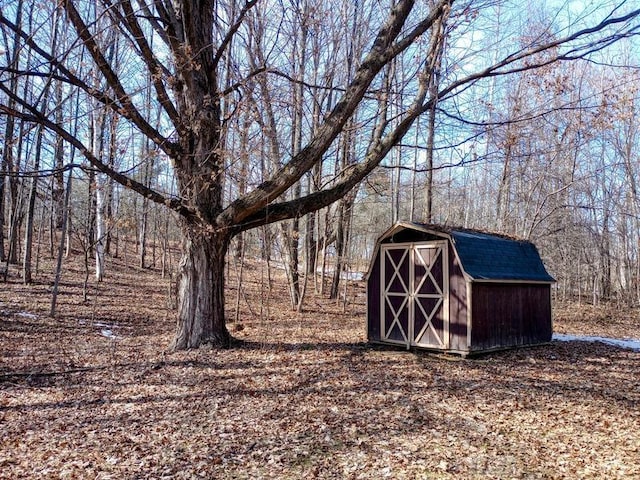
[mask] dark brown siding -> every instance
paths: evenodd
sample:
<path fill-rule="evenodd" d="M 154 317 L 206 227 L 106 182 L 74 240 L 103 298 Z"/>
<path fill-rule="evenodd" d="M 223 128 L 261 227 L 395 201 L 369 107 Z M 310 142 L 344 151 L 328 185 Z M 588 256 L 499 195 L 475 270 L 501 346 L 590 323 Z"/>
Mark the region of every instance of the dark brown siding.
<path fill-rule="evenodd" d="M 449 321 L 450 347 L 452 350 L 467 351 L 467 304 L 466 283 L 464 277 L 454 250 L 449 241 Z"/>
<path fill-rule="evenodd" d="M 550 341 L 552 332 L 551 320 L 550 285 L 523 284 L 474 283 L 472 287 L 472 313 L 471 350 L 475 351 L 489 349 L 541 343 Z"/>
<path fill-rule="evenodd" d="M 441 236 L 438 236 L 427 233 L 424 232 L 406 229 L 399 232 L 395 234 L 392 238 L 388 238 L 382 241 L 382 244 L 399 243 L 415 243 L 424 241 L 439 240 L 441 241 L 445 239 Z"/>
<path fill-rule="evenodd" d="M 381 337 L 380 332 L 380 300 L 381 296 L 380 283 L 380 250 L 377 255 L 373 260 L 367 284 L 367 310 L 368 332 L 368 341 L 379 341 Z"/>

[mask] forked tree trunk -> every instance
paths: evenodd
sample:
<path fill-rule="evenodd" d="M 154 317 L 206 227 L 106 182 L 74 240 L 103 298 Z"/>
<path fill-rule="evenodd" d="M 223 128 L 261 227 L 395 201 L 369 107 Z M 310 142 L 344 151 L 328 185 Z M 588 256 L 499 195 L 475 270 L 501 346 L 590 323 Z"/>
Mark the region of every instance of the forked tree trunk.
<path fill-rule="evenodd" d="M 177 331 L 173 346 L 175 350 L 195 348 L 205 344 L 226 348 L 230 345 L 230 336 L 225 324 L 224 291 L 224 276 L 225 256 L 230 240 L 226 235 L 206 232 L 189 224 L 189 226 L 183 226 L 183 251 L 178 273 L 177 284 L 178 312 Z"/>

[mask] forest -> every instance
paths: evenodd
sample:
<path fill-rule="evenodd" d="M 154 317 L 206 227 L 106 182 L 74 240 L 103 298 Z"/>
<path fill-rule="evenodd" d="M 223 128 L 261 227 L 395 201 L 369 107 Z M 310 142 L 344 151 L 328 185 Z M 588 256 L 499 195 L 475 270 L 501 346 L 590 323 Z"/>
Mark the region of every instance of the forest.
<path fill-rule="evenodd" d="M 0 0 L 0 478 L 301 478 L 630 478 L 640 475 L 640 377 L 637 370 L 640 317 L 640 5 L 630 1 L 397 0 Z M 379 236 L 399 220 L 472 229 L 533 242 L 556 283 L 551 286 L 555 339 L 549 345 L 488 354 L 471 360 L 367 344 L 365 280 Z M 594 339 L 631 342 L 612 345 Z"/>

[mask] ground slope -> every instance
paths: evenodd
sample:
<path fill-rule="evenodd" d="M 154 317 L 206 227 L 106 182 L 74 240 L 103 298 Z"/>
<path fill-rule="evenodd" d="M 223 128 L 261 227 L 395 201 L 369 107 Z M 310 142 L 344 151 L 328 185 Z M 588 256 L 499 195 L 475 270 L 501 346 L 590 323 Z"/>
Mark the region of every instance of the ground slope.
<path fill-rule="evenodd" d="M 168 282 L 153 271 L 127 268 L 114 261 L 109 278 L 83 302 L 81 293 L 82 267 L 70 265 L 64 275 L 57 319 L 47 318 L 50 285 L 0 284 L 0 478 L 408 478 L 640 478 L 640 353 L 599 343 L 555 342 L 548 346 L 496 353 L 471 360 L 368 346 L 364 334 L 364 291 L 362 285 L 350 287 L 347 308 L 311 294 L 302 313 L 289 312 L 282 282 L 274 281 L 269 291 L 264 285 L 265 267 L 258 263 L 245 271 L 238 320 L 229 327 L 241 342 L 228 351 L 167 352 L 174 324 Z M 556 331 L 568 334 L 630 336 L 638 325 L 635 314 L 573 305 L 556 310 Z M 233 318 L 237 290 L 232 284 L 229 290 L 229 316 Z"/>

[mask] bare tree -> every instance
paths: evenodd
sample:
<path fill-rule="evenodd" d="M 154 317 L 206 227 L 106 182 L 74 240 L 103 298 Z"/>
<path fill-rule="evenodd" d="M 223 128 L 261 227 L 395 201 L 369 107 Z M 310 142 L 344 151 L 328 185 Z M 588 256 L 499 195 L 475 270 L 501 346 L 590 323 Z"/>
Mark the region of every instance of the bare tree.
<path fill-rule="evenodd" d="M 18 144 L 14 117 L 9 116 L 6 121 L 4 135 L 4 140 L 1 153 L 0 170 L 2 177 L 0 184 L 0 260 L 5 261 L 4 225 L 5 221 L 5 200 L 7 196 L 4 191 L 7 186 L 10 200 L 10 215 L 9 220 L 10 238 L 8 261 L 16 262 L 16 238 L 14 225 L 19 214 L 17 207 L 19 177 L 15 174 L 19 173 L 16 145 Z M 4 43 L 8 47 L 4 53 L 6 57 L 6 63 L 10 68 L 18 70 L 20 66 L 20 52 L 22 48 L 22 42 L 19 33 L 3 31 Z M 6 101 L 12 109 L 16 107 L 16 101 L 10 97 L 18 96 L 19 83 L 17 75 L 11 77 L 8 88 L 11 94 Z M 22 28 L 24 12 L 23 1 L 19 1 L 15 6 L 14 19 L 17 26 Z M 11 33 L 11 40 L 8 39 Z"/>
<path fill-rule="evenodd" d="M 385 109 L 385 99 L 376 95 L 383 69 L 401 55 L 414 55 L 413 45 L 450 11 L 453 0 L 442 0 L 430 7 L 412 0 L 397 0 L 386 14 L 371 18 L 375 26 L 350 82 L 337 92 L 336 102 L 323 112 L 323 120 L 295 154 L 281 151 L 280 166 L 271 176 L 242 195 L 224 202 L 224 188 L 227 175 L 225 149 L 221 148 L 221 135 L 228 118 L 222 115 L 222 104 L 235 96 L 245 81 L 276 72 L 275 66 L 257 63 L 254 70 L 244 58 L 225 63 L 233 39 L 244 27 L 251 10 L 267 8 L 269 4 L 246 0 L 232 19 L 215 0 L 99 1 L 111 27 L 127 43 L 134 58 L 137 73 L 151 79 L 155 102 L 164 114 L 158 127 L 145 114 L 136 76 L 119 75 L 109 61 L 98 38 L 96 15 L 89 2 L 64 0 L 59 3 L 77 38 L 63 55 L 41 46 L 38 31 L 28 31 L 3 11 L 0 15 L 0 27 L 19 38 L 40 62 L 24 72 L 7 63 L 0 66 L 0 91 L 5 95 L 0 107 L 2 114 L 45 126 L 82 154 L 92 166 L 133 191 L 178 213 L 183 240 L 183 255 L 178 274 L 178 318 L 174 348 L 193 348 L 205 343 L 227 347 L 231 340 L 225 324 L 224 297 L 225 255 L 233 237 L 246 230 L 305 215 L 333 203 L 351 191 L 403 139 L 418 117 L 431 110 L 435 100 L 447 99 L 484 78 L 535 68 L 540 65 L 530 60 L 537 53 L 557 48 L 548 62 L 581 57 L 635 31 L 637 11 L 617 15 L 615 10 L 601 23 L 546 43 L 532 45 L 508 53 L 494 64 L 478 68 L 442 83 L 439 90 L 431 93 L 427 60 L 416 57 L 414 76 L 406 75 L 406 98 L 411 100 L 395 113 L 394 123 L 370 121 L 368 146 L 358 153 L 358 161 L 344 166 L 333 181 L 317 191 L 286 200 L 282 197 L 323 159 L 357 111 L 375 113 Z M 71 133 L 64 123 L 49 117 L 40 107 L 14 94 L 4 79 L 44 76 L 39 67 L 55 71 L 55 79 L 116 112 L 140 138 L 148 138 L 171 162 L 178 183 L 178 197 L 150 187 L 100 160 L 83 142 L 83 135 Z M 82 52 L 88 56 L 102 82 L 100 89 L 72 63 Z M 225 65 L 233 65 L 241 75 L 237 83 L 224 88 Z M 281 46 L 289 39 L 276 36 L 269 42 Z M 457 12 L 463 16 L 468 5 L 462 4 Z"/>

